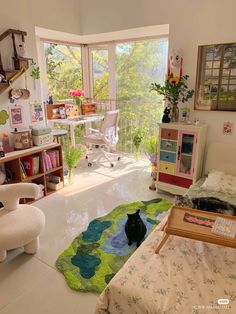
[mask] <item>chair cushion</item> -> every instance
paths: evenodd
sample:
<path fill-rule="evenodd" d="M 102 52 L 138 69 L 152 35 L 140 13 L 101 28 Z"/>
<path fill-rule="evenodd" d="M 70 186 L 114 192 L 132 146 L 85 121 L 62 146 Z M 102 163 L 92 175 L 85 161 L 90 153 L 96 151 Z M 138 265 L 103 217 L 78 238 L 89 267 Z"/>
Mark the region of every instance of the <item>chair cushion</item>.
<path fill-rule="evenodd" d="M 84 139 L 87 144 L 88 143 L 96 145 L 104 145 L 106 144 L 103 139 L 101 135 L 97 134 L 90 134 L 86 136 L 84 136 Z"/>
<path fill-rule="evenodd" d="M 39 208 L 29 205 L 18 205 L 18 209 L 11 211 L 4 209 L 0 210 L 0 250 L 7 250 L 16 248 L 27 244 L 37 237 L 41 232 L 45 224 L 45 217 L 43 213 Z"/>

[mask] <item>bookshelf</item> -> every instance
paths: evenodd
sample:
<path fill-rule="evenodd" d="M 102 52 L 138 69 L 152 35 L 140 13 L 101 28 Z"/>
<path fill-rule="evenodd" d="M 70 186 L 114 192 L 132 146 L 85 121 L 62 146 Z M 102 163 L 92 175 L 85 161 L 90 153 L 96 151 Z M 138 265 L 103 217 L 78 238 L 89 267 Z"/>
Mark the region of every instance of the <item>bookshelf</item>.
<path fill-rule="evenodd" d="M 30 182 L 43 185 L 44 187 L 44 192 L 42 198 L 56 191 L 48 187 L 47 184 L 49 176 L 51 175 L 59 177 L 63 187 L 64 183 L 63 164 L 61 144 L 54 143 L 49 145 L 37 146 L 24 150 L 11 152 L 6 154 L 5 157 L 0 158 L 0 166 L 4 165 L 5 172 L 8 179 L 6 184 L 18 183 L 25 182 Z M 29 168 L 27 173 L 21 169 L 24 164 L 24 161 L 30 161 L 28 160 L 33 159 L 38 161 L 38 167 L 36 173 L 29 174 Z M 51 163 L 46 163 L 45 160 L 46 159 L 45 155 L 51 156 L 55 156 L 55 160 L 53 159 Z M 21 199 L 21 203 L 30 203 L 35 200 L 29 199 Z M 36 159 L 33 158 L 36 157 Z"/>

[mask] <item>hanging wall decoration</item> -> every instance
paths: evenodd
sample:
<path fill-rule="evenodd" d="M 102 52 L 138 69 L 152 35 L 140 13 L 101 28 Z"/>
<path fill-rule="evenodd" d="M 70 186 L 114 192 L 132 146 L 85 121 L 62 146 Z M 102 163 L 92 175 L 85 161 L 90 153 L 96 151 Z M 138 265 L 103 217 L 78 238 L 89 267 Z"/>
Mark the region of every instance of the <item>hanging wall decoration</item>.
<path fill-rule="evenodd" d="M 43 113 L 43 109 L 42 104 L 36 101 L 32 103 L 30 103 L 30 110 L 31 118 L 31 122 L 34 123 L 40 122 L 44 120 Z"/>
<path fill-rule="evenodd" d="M 12 128 L 19 128 L 24 126 L 23 119 L 23 107 L 20 105 L 15 105 L 10 107 L 10 124 Z"/>
<path fill-rule="evenodd" d="M 9 118 L 9 116 L 6 110 L 1 110 L 0 113 L 0 125 L 5 125 L 7 121 Z"/>

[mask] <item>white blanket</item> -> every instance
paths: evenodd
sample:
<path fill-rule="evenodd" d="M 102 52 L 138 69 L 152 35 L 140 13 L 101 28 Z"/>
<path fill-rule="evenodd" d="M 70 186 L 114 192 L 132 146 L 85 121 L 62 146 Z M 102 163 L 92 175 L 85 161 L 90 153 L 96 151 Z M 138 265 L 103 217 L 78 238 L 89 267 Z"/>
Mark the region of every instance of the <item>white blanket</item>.
<path fill-rule="evenodd" d="M 236 250 L 231 248 L 204 243 L 175 236 L 171 236 L 161 250 L 160 255 L 156 255 L 154 251 L 162 234 L 160 230 L 161 226 L 159 225 L 130 258 L 123 267 L 110 282 L 105 290 L 99 297 L 96 310 L 96 314 L 102 314 L 106 313 L 115 314 L 193 314 L 224 313 L 231 314 L 235 313 L 236 305 Z M 217 299 L 225 299 L 229 299 L 229 304 L 225 308 L 217 303 Z"/>

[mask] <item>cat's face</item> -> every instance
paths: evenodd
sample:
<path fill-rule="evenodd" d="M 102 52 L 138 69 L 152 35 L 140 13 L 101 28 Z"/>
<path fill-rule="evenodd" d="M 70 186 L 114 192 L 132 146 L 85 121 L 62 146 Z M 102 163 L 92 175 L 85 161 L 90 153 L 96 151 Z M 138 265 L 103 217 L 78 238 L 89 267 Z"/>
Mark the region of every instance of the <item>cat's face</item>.
<path fill-rule="evenodd" d="M 137 223 L 141 221 L 140 214 L 139 216 L 140 209 L 139 209 L 135 212 L 137 213 L 131 214 L 127 214 L 128 218 L 128 222 L 129 224 L 133 224 Z"/>

